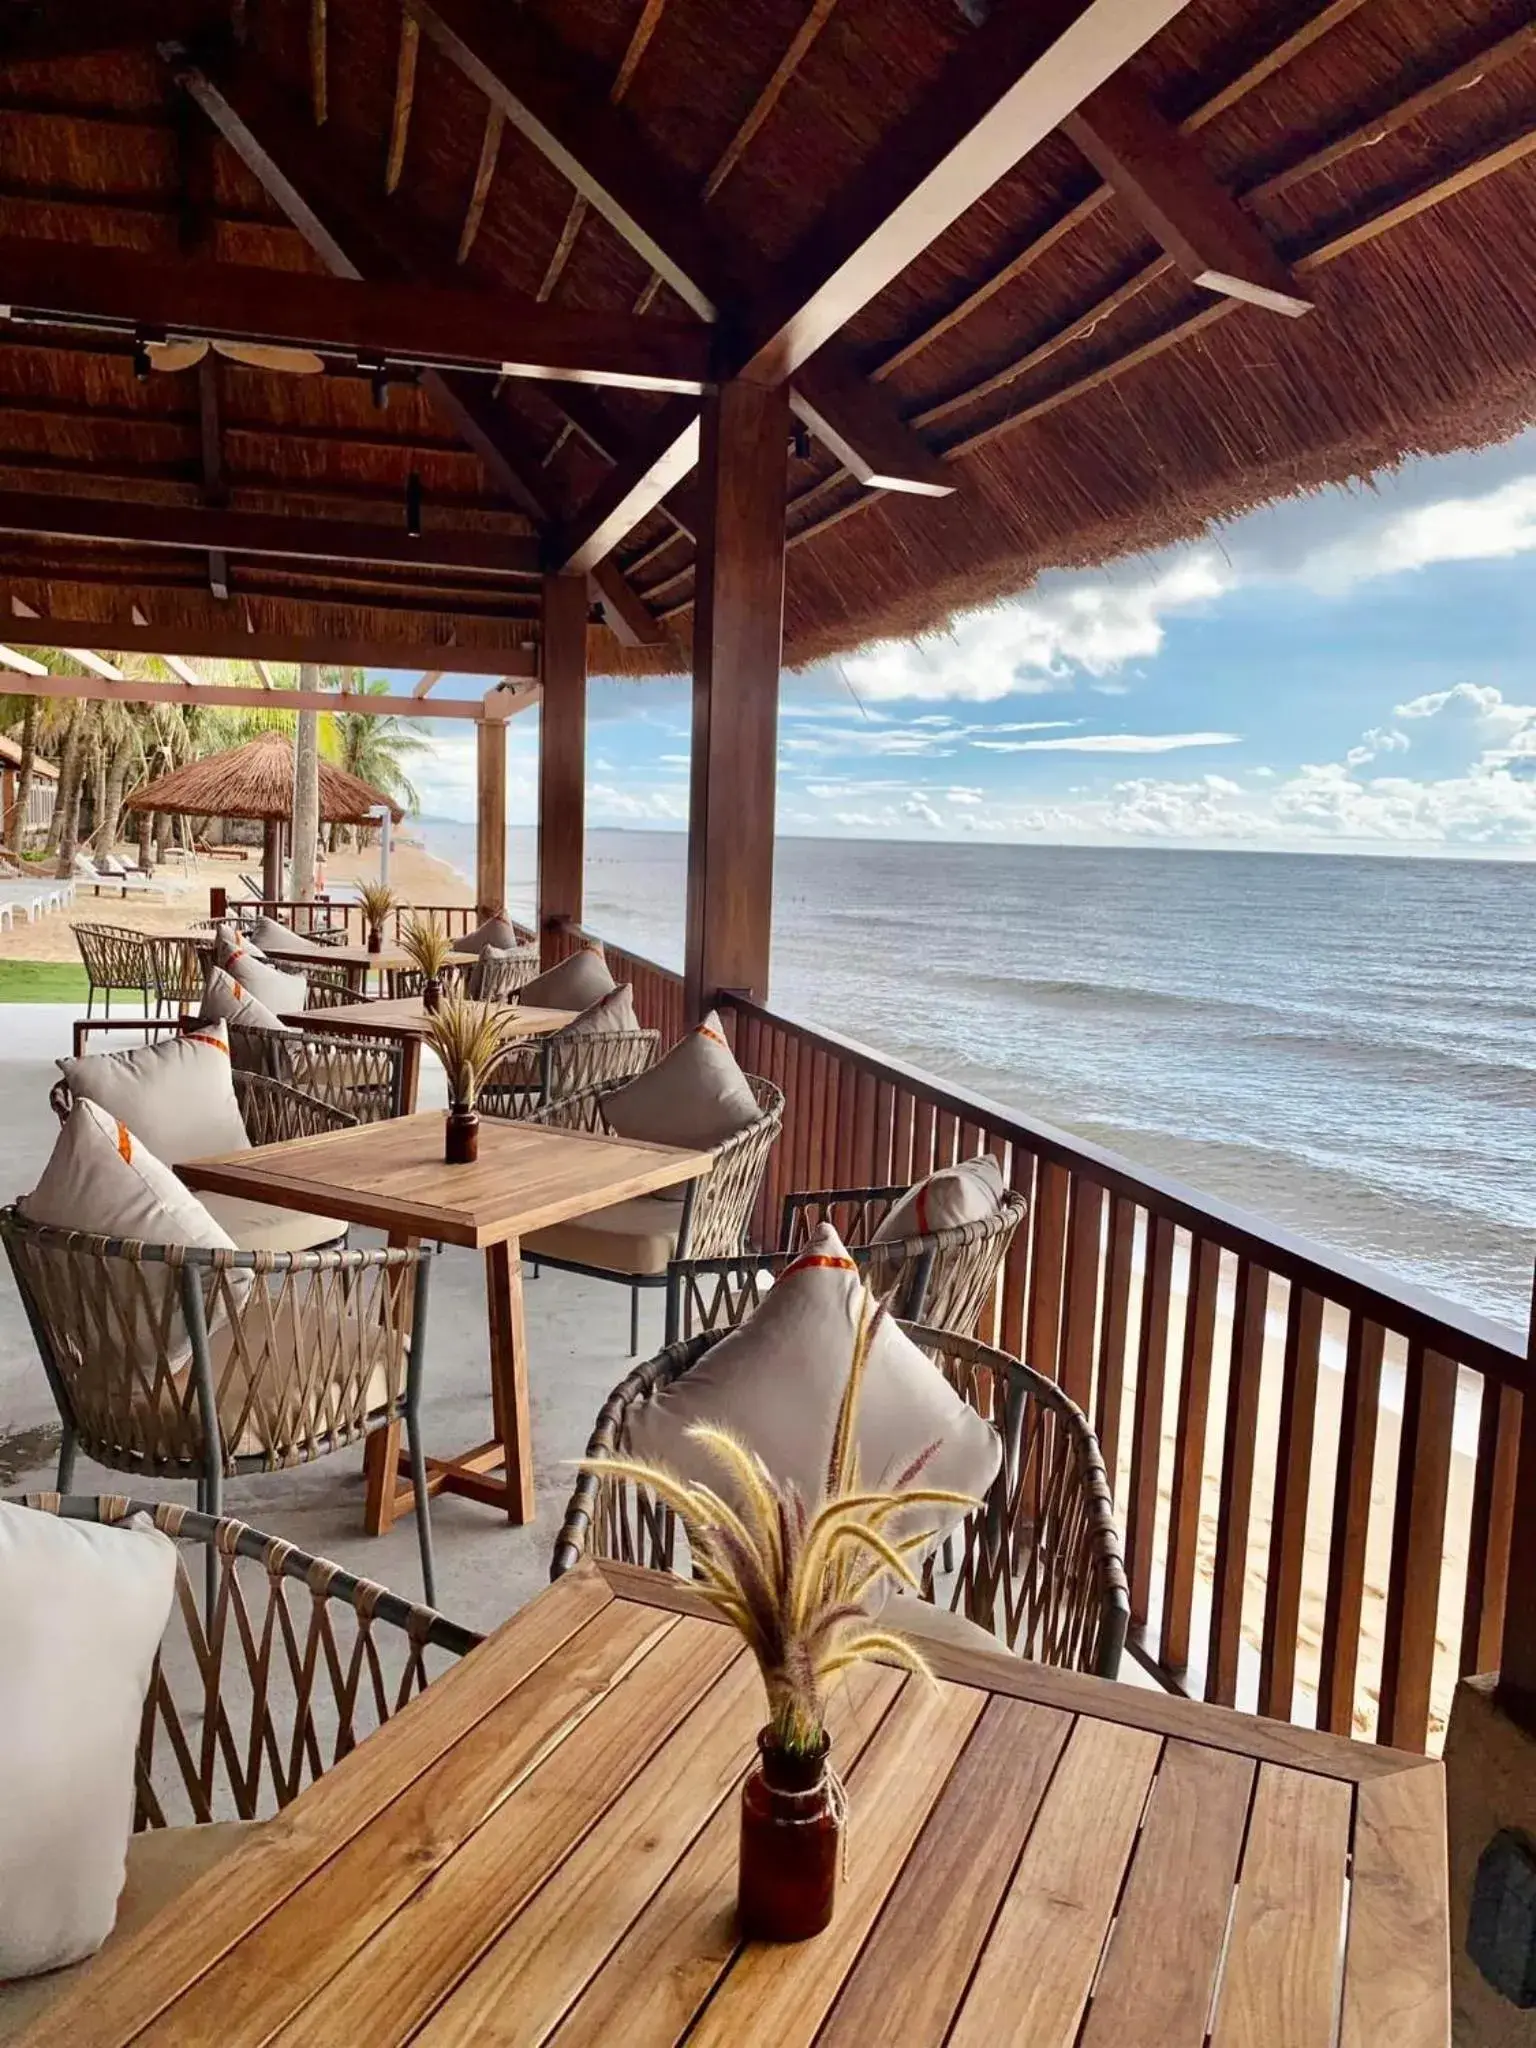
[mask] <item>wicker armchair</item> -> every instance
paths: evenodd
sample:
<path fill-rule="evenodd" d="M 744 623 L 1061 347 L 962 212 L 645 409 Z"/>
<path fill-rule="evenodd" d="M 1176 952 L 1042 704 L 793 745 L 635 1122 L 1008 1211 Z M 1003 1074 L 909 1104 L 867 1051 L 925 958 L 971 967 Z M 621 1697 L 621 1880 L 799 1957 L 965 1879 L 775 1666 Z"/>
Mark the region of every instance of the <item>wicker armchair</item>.
<path fill-rule="evenodd" d="M 141 1512 L 179 1545 L 177 1593 L 151 1681 L 137 1754 L 134 1829 L 140 1831 L 227 1819 L 257 1820 L 279 1811 L 482 1640 L 478 1634 L 368 1581 L 231 1519 L 218 1520 L 175 1503 L 40 1493 L 24 1497 L 23 1505 L 76 1520 L 115 1523 Z M 200 1611 L 188 1560 L 207 1559 L 214 1595 Z"/>
<path fill-rule="evenodd" d="M 399 969 L 386 969 L 383 974 L 385 999 L 401 1001 L 419 998 L 423 992 L 425 977 L 419 970 L 412 968 Z M 467 961 L 448 962 L 439 978 L 445 991 L 464 993 L 471 971 L 471 963 Z"/>
<path fill-rule="evenodd" d="M 316 965 L 294 958 L 273 963 L 286 972 L 303 972 L 307 983 L 306 1010 L 313 1011 L 350 1006 L 365 998 L 367 967 Z"/>
<path fill-rule="evenodd" d="M 237 1074 L 242 1072 L 269 1077 L 314 1098 L 358 1122 L 381 1121 L 404 1113 L 404 1047 L 399 1040 L 230 1024 L 229 1031 L 232 1061 Z"/>
<path fill-rule="evenodd" d="M 625 1032 L 576 1031 L 569 1028 L 540 1040 L 514 1045 L 491 1071 L 479 1094 L 480 1113 L 520 1121 L 544 1106 L 592 1089 L 610 1089 L 648 1069 L 654 1063 L 661 1038 L 657 1029 Z"/>
<path fill-rule="evenodd" d="M 987 1498 L 927 1561 L 922 1580 L 923 1599 L 988 1631 L 1003 1645 L 1038 1662 L 1116 1677 L 1128 1626 L 1129 1594 L 1111 1493 L 1099 1445 L 1085 1416 L 1057 1384 L 1007 1354 L 951 1332 L 903 1324 L 966 1401 L 998 1428 L 1004 1447 L 1002 1465 Z M 551 1576 L 557 1578 L 588 1554 L 687 1575 L 686 1538 L 671 1511 L 644 1488 L 583 1472 L 575 1485 L 553 1556 Z M 611 1456 L 627 1448 L 629 1412 L 691 1371 L 728 1332 L 719 1331 L 674 1344 L 629 1374 L 603 1405 L 587 1448 L 588 1458 Z M 887 1625 L 902 1626 L 895 1604 L 884 1611 Z"/>
<path fill-rule="evenodd" d="M 93 1016 L 96 993 L 103 993 L 105 1014 L 109 1017 L 112 992 L 134 991 L 140 999 L 146 1017 L 158 993 L 150 946 L 144 932 L 106 923 L 82 922 L 71 926 L 88 978 L 88 1017 Z"/>
<path fill-rule="evenodd" d="M 326 1456 L 399 1419 L 404 1422 L 415 1491 L 423 1584 L 429 1603 L 433 1596 L 433 1558 L 419 1411 L 431 1253 L 429 1248 L 254 1253 L 153 1245 L 37 1226 L 13 1206 L 0 1212 L 0 1229 L 63 1428 L 57 1488 L 68 1493 L 78 1447 L 110 1469 L 196 1482 L 198 1508 L 217 1515 L 226 1476 L 282 1470 Z"/>
<path fill-rule="evenodd" d="M 252 1146 L 317 1135 L 357 1123 L 361 1119 L 310 1095 L 264 1075 L 236 1070 L 232 1078 L 243 1125 Z M 50 1089 L 49 1102 L 61 1124 L 66 1121 L 73 1107 L 73 1095 L 68 1083 L 61 1079 Z"/>
<path fill-rule="evenodd" d="M 587 1261 L 567 1248 L 579 1244 L 588 1220 L 523 1238 L 524 1255 L 534 1262 L 628 1285 L 631 1291 L 630 1355 L 639 1352 L 639 1302 L 641 1289 L 668 1288 L 668 1265 L 671 1258 L 737 1258 L 745 1250 L 747 1225 L 771 1148 L 780 1133 L 784 1104 L 783 1094 L 771 1081 L 748 1074 L 746 1079 L 760 1110 L 759 1118 L 716 1148 L 711 1172 L 685 1184 L 681 1201 L 673 1203 L 653 1197 L 640 1198 L 656 1215 L 646 1235 L 653 1242 L 666 1241 L 670 1246 L 658 1264 L 643 1271 Z M 565 1129 L 611 1133 L 602 1106 L 612 1084 L 602 1084 L 553 1101 L 524 1120 Z M 589 1223 L 600 1226 L 603 1211 Z"/>
<path fill-rule="evenodd" d="M 536 942 L 507 950 L 504 957 L 489 959 L 482 954 L 478 966 L 471 971 L 469 993 L 474 998 L 487 1001 L 504 1001 L 514 997 L 540 973 L 540 950 Z"/>
<path fill-rule="evenodd" d="M 872 1293 L 899 1319 L 971 1335 L 994 1288 L 1006 1254 L 1028 1210 L 1024 1196 L 1010 1190 L 993 1216 L 901 1240 L 872 1242 L 874 1233 L 908 1188 L 897 1186 L 793 1192 L 784 1197 L 780 1252 L 728 1258 L 680 1257 L 669 1268 L 668 1339 L 736 1327 L 756 1308 L 780 1272 L 801 1252 L 820 1222 L 831 1222 L 860 1269 Z"/>
<path fill-rule="evenodd" d="M 195 1011 L 201 1006 L 204 990 L 204 961 L 211 948 L 207 941 L 175 936 L 150 936 L 146 941 L 155 993 L 156 1016 L 174 1016 L 183 1011 Z"/>

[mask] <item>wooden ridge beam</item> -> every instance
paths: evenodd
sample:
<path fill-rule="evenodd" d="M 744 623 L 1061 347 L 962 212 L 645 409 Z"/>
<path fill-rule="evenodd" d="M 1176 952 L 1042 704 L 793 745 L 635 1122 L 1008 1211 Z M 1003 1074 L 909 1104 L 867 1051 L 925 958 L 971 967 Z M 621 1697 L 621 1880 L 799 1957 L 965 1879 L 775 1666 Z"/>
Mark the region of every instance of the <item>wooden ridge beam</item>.
<path fill-rule="evenodd" d="M 343 667 L 418 667 L 423 654 L 439 651 L 421 637 L 396 643 L 353 639 L 323 632 L 253 631 L 231 622 L 226 611 L 215 620 L 146 625 L 47 617 L 15 619 L 6 625 L 7 638 L 19 646 L 107 645 L 115 652 L 247 660 L 258 666 L 265 661 L 304 661 Z M 490 646 L 455 640 L 451 648 L 454 673 L 534 678 L 538 671 L 536 650 L 520 645 L 529 630 L 527 621 L 506 622 L 517 639 Z M 397 700 L 403 715 L 420 715 L 422 707 L 409 697 Z M 370 697 L 357 708 L 377 707 L 385 700 Z M 443 623 L 452 626 L 453 618 L 445 614 Z M 435 699 L 428 708 L 435 713 L 439 706 Z"/>
<path fill-rule="evenodd" d="M 1254 220 L 1210 174 L 1193 143 L 1164 121 L 1142 94 L 1122 78 L 1111 78 L 1066 118 L 1062 128 L 1185 274 L 1202 287 L 1296 318 L 1312 308 Z"/>
<path fill-rule="evenodd" d="M 526 537 L 427 529 L 413 538 L 401 528 L 355 522 L 299 519 L 213 507 L 188 510 L 121 501 L 0 491 L 0 534 L 18 534 L 156 549 L 217 550 L 229 555 L 285 558 L 332 563 L 370 563 L 419 570 L 537 579 L 541 571 L 539 542 Z"/>
<path fill-rule="evenodd" d="M 508 294 L 415 282 L 371 283 L 238 266 L 160 265 L 135 252 L 10 238 L 0 240 L 0 291 L 12 321 L 81 321 L 131 333 L 272 343 L 428 368 L 487 372 L 503 376 L 698 394 L 709 382 L 711 336 L 693 323 L 567 311 Z"/>
<path fill-rule="evenodd" d="M 26 694 L 67 700 L 269 709 L 276 704 L 284 710 L 349 711 L 373 715 L 477 721 L 488 715 L 483 699 L 418 702 L 410 697 L 342 691 L 268 691 L 255 686 L 153 681 L 135 678 L 117 684 L 94 674 L 72 675 L 54 674 L 29 680 Z"/>

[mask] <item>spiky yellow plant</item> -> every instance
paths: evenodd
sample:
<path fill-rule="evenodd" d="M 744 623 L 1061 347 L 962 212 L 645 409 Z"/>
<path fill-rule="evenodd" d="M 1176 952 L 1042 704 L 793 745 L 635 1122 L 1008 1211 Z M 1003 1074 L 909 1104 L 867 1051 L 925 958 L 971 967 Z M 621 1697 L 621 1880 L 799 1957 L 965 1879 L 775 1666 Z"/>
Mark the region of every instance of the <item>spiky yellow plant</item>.
<path fill-rule="evenodd" d="M 515 1013 L 501 1005 L 466 999 L 457 994 L 446 994 L 435 1012 L 427 1016 L 424 1037 L 445 1068 L 450 1100 L 456 1107 L 473 1108 L 486 1075 L 513 1042 Z"/>
<path fill-rule="evenodd" d="M 390 912 L 395 906 L 397 900 L 393 891 L 386 883 L 369 881 L 358 885 L 358 895 L 366 924 L 372 929 L 381 931 Z"/>
<path fill-rule="evenodd" d="M 444 926 L 434 917 L 423 917 L 414 913 L 403 921 L 400 934 L 400 945 L 415 968 L 427 979 L 439 978 L 452 950 L 452 941 Z"/>
<path fill-rule="evenodd" d="M 907 1638 L 880 1625 L 864 1603 L 885 1572 L 917 1591 L 909 1559 L 936 1539 L 932 1528 L 896 1537 L 888 1527 L 896 1516 L 927 1505 L 973 1510 L 978 1504 L 971 1496 L 912 1485 L 938 1446 L 930 1444 L 887 1489 L 863 1490 L 858 1474 L 857 1413 L 872 1342 L 883 1314 L 865 1289 L 849 1376 L 839 1407 L 823 1502 L 812 1512 L 795 1483 L 779 1480 L 748 1447 L 726 1430 L 700 1424 L 687 1433 L 717 1457 L 741 1496 L 738 1508 L 708 1486 L 687 1483 L 664 1469 L 621 1458 L 593 1458 L 581 1468 L 600 1477 L 632 1481 L 651 1490 L 684 1523 L 704 1598 L 741 1632 L 758 1663 L 766 1689 L 773 1740 L 790 1754 L 813 1754 L 824 1742 L 826 1685 L 836 1674 L 867 1658 L 884 1655 L 931 1679 L 927 1664 Z"/>

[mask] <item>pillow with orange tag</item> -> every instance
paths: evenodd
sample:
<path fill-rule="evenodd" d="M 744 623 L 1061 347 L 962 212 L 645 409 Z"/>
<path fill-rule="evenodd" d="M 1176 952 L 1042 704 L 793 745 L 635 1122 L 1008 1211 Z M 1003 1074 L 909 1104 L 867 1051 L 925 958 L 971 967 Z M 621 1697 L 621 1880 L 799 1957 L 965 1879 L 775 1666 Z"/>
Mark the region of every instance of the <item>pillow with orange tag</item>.
<path fill-rule="evenodd" d="M 249 1143 L 233 1084 L 228 1029 L 224 1021 L 207 1021 L 189 1031 L 124 1051 L 62 1059 L 57 1063 L 75 1099 L 92 1101 L 134 1133 L 154 1156 L 168 1165 L 247 1148 Z"/>
<path fill-rule="evenodd" d="M 223 971 L 273 1013 L 300 1012 L 307 1006 L 308 984 L 304 973 L 288 973 L 274 966 L 261 955 L 248 948 L 231 950 L 222 962 L 209 964 L 205 969 L 205 990 L 216 973 Z"/>
<path fill-rule="evenodd" d="M 603 1098 L 603 1114 L 618 1136 L 698 1150 L 712 1149 L 759 1119 L 762 1113 L 744 1074 L 731 1052 L 717 1013 L 712 1011 L 655 1066 Z"/>
<path fill-rule="evenodd" d="M 691 1370 L 630 1411 L 625 1448 L 638 1459 L 665 1467 L 690 1483 L 704 1483 L 736 1502 L 735 1480 L 710 1450 L 688 1433 L 702 1423 L 728 1430 L 757 1455 L 776 1478 L 795 1483 L 812 1512 L 823 1497 L 836 1420 L 852 1361 L 865 1289 L 855 1263 L 830 1225 L 822 1225 L 747 1320 L 713 1345 Z M 860 1482 L 868 1490 L 890 1487 L 927 1451 L 916 1485 L 984 1497 L 1000 1466 L 1002 1449 L 997 1431 L 955 1391 L 938 1367 L 893 1320 L 883 1318 L 875 1332 L 868 1359 L 858 1421 Z M 911 1510 L 940 1536 L 960 1519 L 960 1510 Z"/>
<path fill-rule="evenodd" d="M 1000 1165 L 992 1155 L 984 1153 L 931 1173 L 896 1203 L 871 1238 L 875 1242 L 891 1242 L 920 1237 L 967 1222 L 982 1221 L 995 1214 L 1003 1200 L 1004 1182 Z"/>

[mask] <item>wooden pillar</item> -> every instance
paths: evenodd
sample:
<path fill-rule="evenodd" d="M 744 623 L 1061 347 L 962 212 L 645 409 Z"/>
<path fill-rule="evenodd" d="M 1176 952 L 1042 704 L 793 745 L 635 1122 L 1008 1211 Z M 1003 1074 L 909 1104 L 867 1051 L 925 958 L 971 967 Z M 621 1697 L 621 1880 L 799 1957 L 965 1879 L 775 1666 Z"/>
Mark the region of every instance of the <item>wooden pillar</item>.
<path fill-rule="evenodd" d="M 1536 1735 L 1536 1588 L 1527 1573 L 1536 1551 L 1536 1394 L 1527 1392 L 1523 1397 L 1511 1529 L 1510 1558 L 1497 1696 L 1499 1706 L 1529 1732 Z M 1536 1287 L 1534 1283 L 1528 1336 L 1528 1366 L 1536 1371 Z M 1497 1389 L 1485 1381 L 1484 1400 L 1497 1399 Z"/>
<path fill-rule="evenodd" d="M 560 957 L 559 935 L 565 926 L 582 922 L 584 902 L 584 839 L 588 590 L 585 575 L 550 575 L 544 577 L 542 590 L 541 681 L 538 838 L 538 908 L 542 963 L 547 969 Z"/>
<path fill-rule="evenodd" d="M 477 823 L 476 896 L 477 916 L 482 920 L 506 909 L 506 724 L 502 719 L 484 719 L 476 723 L 477 751 Z"/>
<path fill-rule="evenodd" d="M 782 645 L 787 457 L 790 428 L 787 388 L 725 383 L 703 406 L 700 468 L 704 513 L 698 536 L 694 646 L 691 793 L 685 981 L 688 1015 L 696 1020 L 724 989 L 767 999 L 771 931 L 779 674 Z"/>
<path fill-rule="evenodd" d="M 270 901 L 280 900 L 283 893 L 283 823 L 279 820 L 266 820 L 263 830 L 263 894 Z"/>

